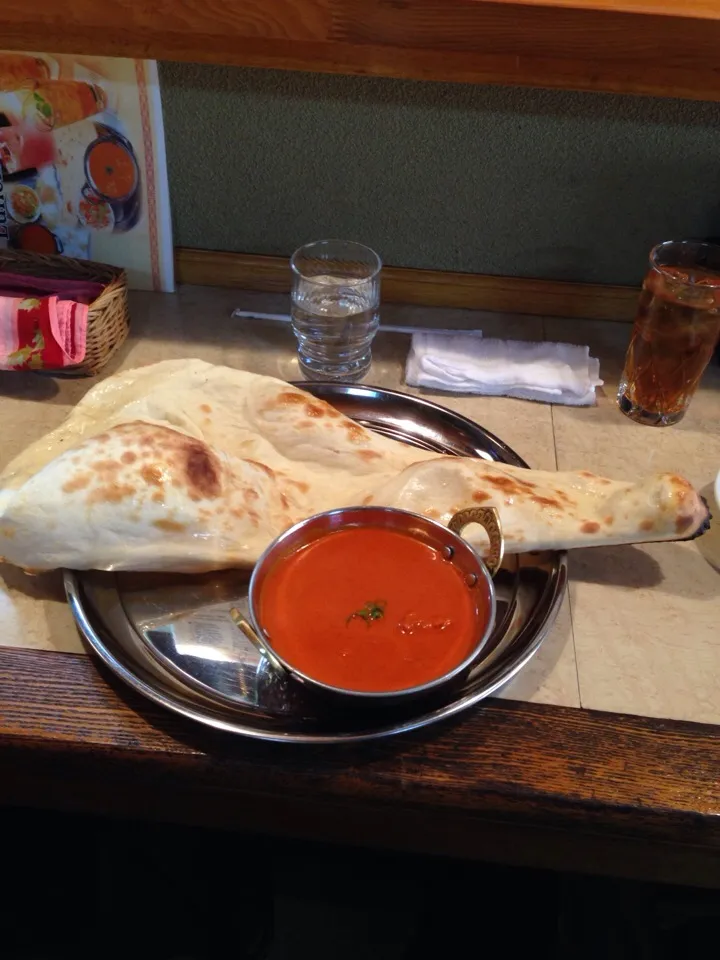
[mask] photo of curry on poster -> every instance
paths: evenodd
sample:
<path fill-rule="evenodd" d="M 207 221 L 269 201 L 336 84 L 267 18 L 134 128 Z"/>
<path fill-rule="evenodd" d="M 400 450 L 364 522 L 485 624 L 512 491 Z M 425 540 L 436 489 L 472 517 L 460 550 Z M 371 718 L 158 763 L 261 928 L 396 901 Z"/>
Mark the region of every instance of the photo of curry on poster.
<path fill-rule="evenodd" d="M 164 137 L 156 61 L 0 51 L 0 245 L 22 250 L 90 259 L 126 267 L 131 287 L 142 289 L 173 290 L 172 241 Z"/>

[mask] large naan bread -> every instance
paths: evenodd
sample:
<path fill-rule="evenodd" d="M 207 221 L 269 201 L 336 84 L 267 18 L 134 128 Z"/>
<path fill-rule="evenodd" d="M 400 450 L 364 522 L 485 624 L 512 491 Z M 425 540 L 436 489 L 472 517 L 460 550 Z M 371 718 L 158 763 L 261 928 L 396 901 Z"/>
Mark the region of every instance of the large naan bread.
<path fill-rule="evenodd" d="M 455 511 L 474 504 L 495 505 L 500 513 L 508 552 L 686 538 L 700 533 L 708 519 L 707 507 L 690 485 L 680 477 L 663 473 L 638 484 L 610 480 L 587 473 L 554 473 L 515 468 L 483 460 L 439 456 L 372 433 L 323 402 L 279 380 L 196 360 L 164 362 L 111 377 L 91 390 L 59 428 L 18 456 L 0 476 L 0 556 L 32 571 L 55 568 L 197 572 L 253 563 L 271 540 L 291 524 L 314 513 L 344 505 L 377 504 L 406 508 L 447 523 Z M 483 546 L 484 534 L 477 527 L 477 545 Z"/>

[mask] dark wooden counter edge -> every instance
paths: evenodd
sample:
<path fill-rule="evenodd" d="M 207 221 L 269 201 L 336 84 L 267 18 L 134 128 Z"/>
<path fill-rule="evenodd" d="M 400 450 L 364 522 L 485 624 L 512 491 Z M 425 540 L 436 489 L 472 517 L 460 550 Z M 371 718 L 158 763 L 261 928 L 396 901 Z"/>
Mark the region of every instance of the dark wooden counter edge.
<path fill-rule="evenodd" d="M 350 746 L 314 747 L 262 743 L 206 730 L 153 706 L 118 683 L 89 657 L 0 647 L 0 803 L 223 826 L 332 841 L 715 886 L 720 884 L 720 738 L 715 727 L 492 699 L 453 721 L 415 734 Z"/>

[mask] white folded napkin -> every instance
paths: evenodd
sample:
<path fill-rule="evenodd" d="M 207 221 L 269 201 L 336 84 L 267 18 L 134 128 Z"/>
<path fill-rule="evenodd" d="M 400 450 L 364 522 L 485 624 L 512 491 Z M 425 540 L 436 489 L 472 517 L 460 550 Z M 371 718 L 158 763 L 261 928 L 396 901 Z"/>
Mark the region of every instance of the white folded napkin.
<path fill-rule="evenodd" d="M 589 347 L 560 343 L 485 339 L 478 333 L 460 334 L 426 333 L 414 333 L 406 368 L 406 384 L 450 391 L 496 396 L 500 395 L 559 404 L 582 406 L 595 404 L 595 388 L 604 384 L 599 377 L 599 361 L 589 356 Z"/>

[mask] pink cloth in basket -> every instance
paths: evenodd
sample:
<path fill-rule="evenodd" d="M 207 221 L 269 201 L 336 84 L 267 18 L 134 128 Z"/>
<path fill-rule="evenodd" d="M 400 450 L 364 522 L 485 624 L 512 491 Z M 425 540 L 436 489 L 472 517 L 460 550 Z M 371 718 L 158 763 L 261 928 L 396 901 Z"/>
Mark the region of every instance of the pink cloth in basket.
<path fill-rule="evenodd" d="M 0 370 L 47 369 L 58 369 L 80 363 L 85 358 L 88 315 L 88 306 L 102 291 L 104 285 L 87 281 L 58 280 L 0 273 Z"/>
<path fill-rule="evenodd" d="M 8 296 L 56 295 L 65 300 L 74 300 L 80 303 L 89 304 L 99 296 L 103 289 L 103 284 L 93 281 L 45 278 L 5 272 L 0 272 L 0 296 Z"/>

